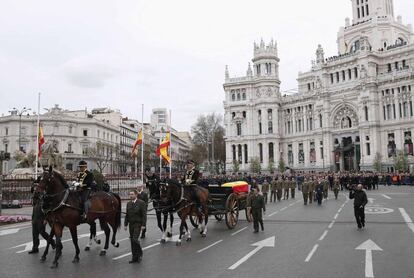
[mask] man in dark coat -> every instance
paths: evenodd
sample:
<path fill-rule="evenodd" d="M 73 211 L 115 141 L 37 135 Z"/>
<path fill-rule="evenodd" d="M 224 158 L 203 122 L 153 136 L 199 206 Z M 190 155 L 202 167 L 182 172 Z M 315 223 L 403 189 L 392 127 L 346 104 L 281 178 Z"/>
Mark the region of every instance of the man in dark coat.
<path fill-rule="evenodd" d="M 140 234 L 142 229 L 145 229 L 147 217 L 146 205 L 145 202 L 139 199 L 137 190 L 132 190 L 129 194 L 131 201 L 127 203 L 125 220 L 124 225 L 126 231 L 129 224 L 130 239 L 131 243 L 132 259 L 129 263 L 139 263 L 142 259 L 143 252 L 139 240 Z"/>
<path fill-rule="evenodd" d="M 80 194 L 81 204 L 83 209 L 83 213 L 82 217 L 85 221 L 86 220 L 90 203 L 89 199 L 88 201 L 89 195 L 91 190 L 96 190 L 96 183 L 95 183 L 93 174 L 89 171 L 87 169 L 87 162 L 83 160 L 79 162 L 79 172 L 77 178 L 79 194 Z"/>
<path fill-rule="evenodd" d="M 251 211 L 253 219 L 254 231 L 256 234 L 259 230 L 259 223 L 263 232 L 264 229 L 262 213 L 262 209 L 264 213 L 266 211 L 264 198 L 263 197 L 259 192 L 257 187 L 253 187 L 253 195 L 250 197 L 248 207 Z"/>
<path fill-rule="evenodd" d="M 355 188 L 357 189 L 353 188 L 350 190 L 349 197 L 350 199 L 354 199 L 354 212 L 358 228 L 359 229 L 365 227 L 365 214 L 364 210 L 365 206 L 368 202 L 367 196 L 365 190 L 364 192 L 362 184 L 357 184 L 359 185 Z"/>

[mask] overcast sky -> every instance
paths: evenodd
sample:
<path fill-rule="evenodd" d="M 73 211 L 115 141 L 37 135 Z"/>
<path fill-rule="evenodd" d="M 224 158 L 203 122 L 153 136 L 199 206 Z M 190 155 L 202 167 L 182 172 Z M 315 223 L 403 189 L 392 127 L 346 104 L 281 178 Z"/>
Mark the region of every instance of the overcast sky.
<path fill-rule="evenodd" d="M 119 0 L 58 0 L 0 0 L 0 114 L 5 113 L 14 107 L 20 108 L 24 106 L 37 110 L 37 92 L 42 92 L 42 108 L 57 104 L 66 109 L 79 109 L 99 107 L 118 109 L 127 117 L 141 118 L 141 103 L 145 104 L 145 121 L 149 121 L 151 108 L 164 107 L 172 110 L 172 125 L 179 130 L 189 130 L 200 113 L 223 112 L 223 86 L 225 65 L 229 65 L 231 76 L 244 75 L 253 53 L 253 42 L 262 38 L 268 43 L 272 37 L 276 40 L 279 48 L 281 85 L 283 90 L 297 88 L 297 72 L 308 70 L 318 44 L 323 44 L 326 57 L 337 54 L 336 36 L 346 17 L 352 17 L 351 0 L 257 0 L 253 1 L 237 0 Z M 401 14 L 405 23 L 414 23 L 414 0 L 394 0 L 396 15 Z"/>

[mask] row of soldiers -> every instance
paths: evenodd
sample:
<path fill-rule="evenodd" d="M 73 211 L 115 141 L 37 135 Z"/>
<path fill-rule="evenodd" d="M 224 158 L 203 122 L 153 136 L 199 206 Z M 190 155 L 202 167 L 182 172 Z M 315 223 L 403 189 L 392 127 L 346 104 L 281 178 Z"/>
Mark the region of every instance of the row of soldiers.
<path fill-rule="evenodd" d="M 261 190 L 264 197 L 266 204 L 268 201 L 268 195 L 270 190 L 270 202 L 276 202 L 277 198 L 277 201 L 281 201 L 283 195 L 283 200 L 285 200 L 289 199 L 289 194 L 293 200 L 295 198 L 296 182 L 292 179 L 277 179 L 275 178 L 270 182 L 266 179 L 263 181 Z M 256 182 L 255 179 L 252 183 L 253 185 L 257 183 Z"/>

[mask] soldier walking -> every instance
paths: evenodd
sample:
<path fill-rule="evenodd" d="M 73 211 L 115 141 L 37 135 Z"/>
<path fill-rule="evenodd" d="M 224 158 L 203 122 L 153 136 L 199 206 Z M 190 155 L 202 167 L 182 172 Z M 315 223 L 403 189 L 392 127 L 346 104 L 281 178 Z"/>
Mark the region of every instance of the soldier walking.
<path fill-rule="evenodd" d="M 289 199 L 289 184 L 288 180 L 284 179 L 282 179 L 282 185 L 284 194 L 284 198 L 282 199 L 287 200 Z"/>
<path fill-rule="evenodd" d="M 338 194 L 340 189 L 340 185 L 338 177 L 335 177 L 335 179 L 333 183 L 333 189 L 336 201 L 338 198 Z"/>
<path fill-rule="evenodd" d="M 282 177 L 279 177 L 276 183 L 277 193 L 277 200 L 280 202 L 282 198 L 283 188 L 283 182 L 281 178 Z"/>
<path fill-rule="evenodd" d="M 313 202 L 314 196 L 315 186 L 315 182 L 314 180 L 310 180 L 309 182 L 308 189 L 309 194 L 308 195 L 309 200 L 309 204 L 312 204 Z"/>
<path fill-rule="evenodd" d="M 291 196 L 292 199 L 295 199 L 295 195 L 296 183 L 294 179 L 292 178 L 290 178 L 288 182 L 289 184 Z"/>
<path fill-rule="evenodd" d="M 271 190 L 270 201 L 271 203 L 273 199 L 273 202 L 276 202 L 277 184 L 277 181 L 274 177 L 271 183 Z"/>
<path fill-rule="evenodd" d="M 303 194 L 304 205 L 307 205 L 308 201 L 309 189 L 309 182 L 307 178 L 302 184 L 302 196 Z"/>
<path fill-rule="evenodd" d="M 257 187 L 253 187 L 253 194 L 250 198 L 248 206 L 249 207 L 252 214 L 253 219 L 254 233 L 258 233 L 259 229 L 259 223 L 263 232 L 264 229 L 262 213 L 262 209 L 264 213 L 266 211 L 264 199 L 262 195 L 260 195 Z"/>
<path fill-rule="evenodd" d="M 129 224 L 130 239 L 131 243 L 132 259 L 129 263 L 137 263 L 141 262 L 143 253 L 139 240 L 141 230 L 145 229 L 146 223 L 146 206 L 145 202 L 139 199 L 137 190 L 132 190 L 129 194 L 131 201 L 127 203 L 126 213 L 124 225 L 126 231 Z"/>
<path fill-rule="evenodd" d="M 265 177 L 263 184 L 262 185 L 262 192 L 265 203 L 266 204 L 267 204 L 268 198 L 269 187 L 269 183 Z"/>

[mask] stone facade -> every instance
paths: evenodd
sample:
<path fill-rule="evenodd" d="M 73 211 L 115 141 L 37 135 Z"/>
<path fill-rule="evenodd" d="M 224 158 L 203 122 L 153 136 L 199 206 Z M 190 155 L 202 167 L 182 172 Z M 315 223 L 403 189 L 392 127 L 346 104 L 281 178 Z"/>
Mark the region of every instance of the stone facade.
<path fill-rule="evenodd" d="M 368 1 L 352 0 L 353 16 L 352 25 L 349 18 L 345 19 L 345 27 L 341 27 L 338 33 L 338 55 L 326 59 L 322 45 L 318 46 L 315 58 L 310 71 L 298 75 L 298 94 L 280 93 L 280 87 L 277 45 L 272 41 L 267 45 L 262 41 L 258 45 L 254 43 L 253 70 L 250 63 L 245 77 L 230 78 L 228 69 L 226 66 L 224 89 L 225 93 L 226 163 L 227 169 L 232 170 L 236 160 L 240 166 L 240 171 L 250 171 L 252 160 L 259 160 L 262 171 L 269 171 L 278 166 L 281 158 L 288 167 L 298 170 L 310 171 L 331 170 L 335 171 L 362 170 L 372 170 L 377 157 L 381 158 L 383 170 L 393 171 L 394 157 L 398 151 L 405 150 L 408 154 L 412 168 L 414 163 L 412 137 L 414 130 L 413 98 L 414 94 L 414 37 L 411 25 L 404 25 L 400 16 L 394 17 L 393 0 L 372 0 Z"/>

